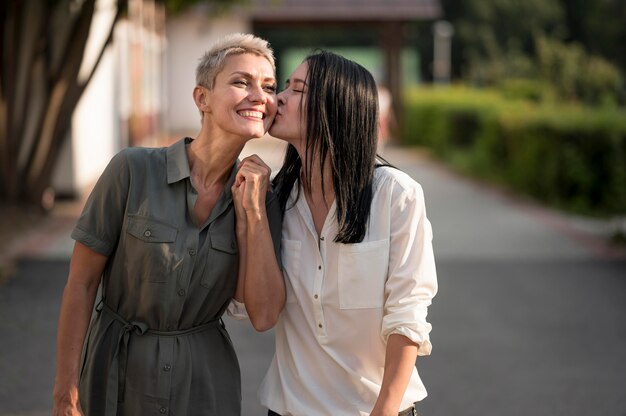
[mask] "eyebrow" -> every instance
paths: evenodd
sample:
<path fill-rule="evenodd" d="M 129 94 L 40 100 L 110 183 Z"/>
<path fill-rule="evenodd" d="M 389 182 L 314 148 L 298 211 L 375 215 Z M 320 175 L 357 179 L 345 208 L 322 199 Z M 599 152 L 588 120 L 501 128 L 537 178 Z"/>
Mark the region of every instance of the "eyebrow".
<path fill-rule="evenodd" d="M 233 75 L 241 75 L 254 80 L 255 76 L 248 72 L 244 71 L 234 71 L 231 73 L 231 77 Z M 271 76 L 266 76 L 262 79 L 265 81 L 270 80 L 275 82 L 275 78 Z"/>
<path fill-rule="evenodd" d="M 299 79 L 300 78 L 295 78 L 294 80 L 293 78 L 293 83 L 301 83 L 305 85 L 306 86 L 308 85 L 305 80 Z M 285 84 L 288 86 L 289 84 L 290 86 L 290 81 L 291 80 L 287 79 Z"/>

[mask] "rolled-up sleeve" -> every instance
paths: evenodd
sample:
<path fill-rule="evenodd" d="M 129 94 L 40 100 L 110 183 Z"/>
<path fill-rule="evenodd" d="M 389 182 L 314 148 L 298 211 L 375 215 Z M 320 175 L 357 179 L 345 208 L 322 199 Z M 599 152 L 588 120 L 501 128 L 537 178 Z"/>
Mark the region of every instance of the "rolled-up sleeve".
<path fill-rule="evenodd" d="M 388 276 L 385 285 L 385 302 L 382 335 L 386 341 L 391 334 L 399 334 L 405 336 L 418 345 L 418 355 L 429 355 L 432 349 L 429 334 L 432 327 L 427 321 L 427 311 L 438 289 L 432 242 L 432 232 L 431 225 L 427 218 L 422 188 L 415 182 L 412 187 L 394 182 L 391 199 L 390 244 Z"/>
<path fill-rule="evenodd" d="M 226 313 L 231 317 L 236 320 L 244 320 L 249 319 L 246 308 L 244 303 L 240 302 L 233 298 L 226 309 Z"/>
<path fill-rule="evenodd" d="M 130 172 L 125 149 L 113 157 L 98 180 L 86 202 L 80 217 L 71 234 L 72 238 L 99 253 L 108 256 L 112 253 L 118 241 L 124 217 L 128 195 L 130 179 Z"/>

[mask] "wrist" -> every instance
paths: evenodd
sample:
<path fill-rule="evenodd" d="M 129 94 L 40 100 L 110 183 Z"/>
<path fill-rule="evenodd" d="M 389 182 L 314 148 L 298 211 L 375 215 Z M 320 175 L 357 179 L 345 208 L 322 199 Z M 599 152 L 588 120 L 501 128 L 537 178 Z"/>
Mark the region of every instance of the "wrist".
<path fill-rule="evenodd" d="M 247 210 L 246 213 L 246 220 L 248 224 L 253 226 L 258 224 L 262 222 L 266 216 L 266 211 L 264 207 L 262 208 L 251 210 Z"/>
<path fill-rule="evenodd" d="M 243 223 L 241 222 L 237 222 L 235 229 L 237 238 L 241 238 L 246 236 L 247 228 L 247 226 L 245 222 Z"/>
<path fill-rule="evenodd" d="M 388 395 L 381 392 L 375 404 L 373 411 L 375 410 L 377 415 L 398 415 L 399 409 L 401 399 L 397 400 Z"/>
<path fill-rule="evenodd" d="M 57 404 L 76 406 L 79 400 L 78 387 L 74 384 L 70 384 L 72 385 L 62 387 L 57 385 L 55 385 L 53 392 L 53 401 Z"/>
<path fill-rule="evenodd" d="M 372 410 L 371 415 L 374 416 L 395 416 L 399 413 L 398 409 L 394 409 L 396 408 L 390 406 L 376 405 Z"/>

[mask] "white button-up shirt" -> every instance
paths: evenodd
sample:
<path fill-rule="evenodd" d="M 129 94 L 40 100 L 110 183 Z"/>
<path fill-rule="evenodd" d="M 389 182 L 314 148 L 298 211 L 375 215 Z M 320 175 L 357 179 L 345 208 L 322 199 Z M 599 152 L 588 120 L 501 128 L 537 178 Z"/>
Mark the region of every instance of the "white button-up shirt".
<path fill-rule="evenodd" d="M 431 226 L 426 216 L 422 187 L 404 173 L 391 167 L 375 169 L 374 193 L 366 237 L 360 244 L 334 243 L 338 228 L 334 203 L 318 238 L 307 202 L 303 193 L 293 207 L 297 189 L 292 192 L 283 221 L 282 244 L 282 259 L 286 288 L 286 304 L 275 329 L 276 339 L 276 353 L 259 392 L 261 404 L 282 415 L 304 415 L 309 416 L 368 415 L 375 403 L 382 383 L 387 339 L 392 334 L 401 334 L 419 345 L 418 355 L 427 355 L 432 351 L 429 336 L 431 325 L 426 321 L 427 309 L 437 290 Z M 424 398 L 426 391 L 415 367 L 401 405 L 401 410 Z"/>

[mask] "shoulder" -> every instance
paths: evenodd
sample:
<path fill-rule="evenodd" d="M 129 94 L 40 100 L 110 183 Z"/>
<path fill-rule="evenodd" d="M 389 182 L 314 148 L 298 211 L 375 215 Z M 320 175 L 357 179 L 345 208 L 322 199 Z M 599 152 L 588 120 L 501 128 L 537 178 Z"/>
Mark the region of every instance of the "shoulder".
<path fill-rule="evenodd" d="M 393 216 L 398 215 L 402 212 L 409 211 L 423 212 L 425 209 L 425 200 L 423 190 L 420 184 L 407 174 L 401 170 L 391 167 L 380 167 L 375 170 L 374 195 L 374 203 L 381 204 L 389 209 Z"/>
<path fill-rule="evenodd" d="M 161 163 L 165 162 L 165 148 L 128 147 L 121 150 L 112 160 L 118 159 L 120 163 L 125 163 L 129 168 L 138 167 L 144 168 L 149 165 L 156 163 Z"/>
<path fill-rule="evenodd" d="M 389 166 L 376 167 L 374 176 L 375 180 L 374 183 L 377 191 L 386 190 L 394 190 L 394 193 L 400 192 L 401 193 L 413 193 L 422 194 L 422 188 L 420 184 L 407 174 L 399 169 Z"/>

